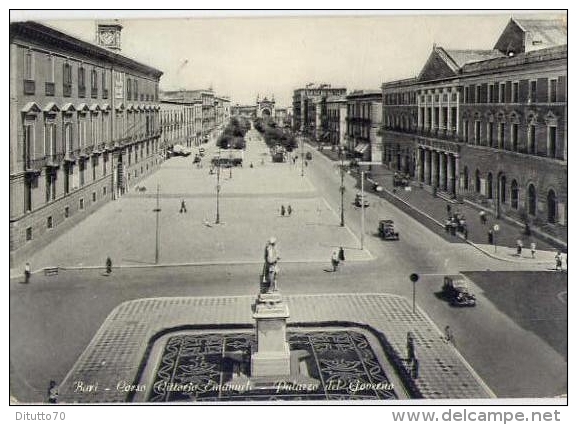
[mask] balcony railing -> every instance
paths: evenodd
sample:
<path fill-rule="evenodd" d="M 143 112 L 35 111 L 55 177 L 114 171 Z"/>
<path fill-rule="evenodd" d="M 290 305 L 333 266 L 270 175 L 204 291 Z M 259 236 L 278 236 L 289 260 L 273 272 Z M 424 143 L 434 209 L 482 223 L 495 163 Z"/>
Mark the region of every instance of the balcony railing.
<path fill-rule="evenodd" d="M 24 92 L 24 94 L 29 95 L 34 95 L 35 93 L 35 81 L 33 80 L 25 80 L 23 81 L 24 87 L 23 86 Z"/>
<path fill-rule="evenodd" d="M 23 163 L 24 161 L 24 166 L 25 172 L 30 173 L 40 173 L 40 171 L 46 164 L 46 157 L 35 158 L 25 157 Z"/>
<path fill-rule="evenodd" d="M 55 83 L 53 82 L 45 82 L 45 95 L 48 96 L 54 96 L 55 94 Z"/>
<path fill-rule="evenodd" d="M 51 168 L 56 168 L 60 166 L 60 164 L 64 158 L 64 154 L 62 153 L 57 153 L 50 155 L 46 156 L 46 162 L 45 166 Z"/>
<path fill-rule="evenodd" d="M 70 97 L 72 94 L 72 84 L 68 84 L 64 83 L 63 86 L 63 96 L 66 97 Z"/>

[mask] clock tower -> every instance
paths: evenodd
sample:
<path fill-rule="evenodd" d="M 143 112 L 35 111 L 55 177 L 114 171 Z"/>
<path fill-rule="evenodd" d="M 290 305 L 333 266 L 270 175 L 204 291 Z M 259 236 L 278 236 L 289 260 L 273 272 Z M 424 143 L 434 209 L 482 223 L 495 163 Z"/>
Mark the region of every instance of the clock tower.
<path fill-rule="evenodd" d="M 121 50 L 121 35 L 122 25 L 117 21 L 113 21 L 111 22 L 99 22 L 97 25 L 97 44 L 101 46 L 112 50 L 119 51 Z"/>

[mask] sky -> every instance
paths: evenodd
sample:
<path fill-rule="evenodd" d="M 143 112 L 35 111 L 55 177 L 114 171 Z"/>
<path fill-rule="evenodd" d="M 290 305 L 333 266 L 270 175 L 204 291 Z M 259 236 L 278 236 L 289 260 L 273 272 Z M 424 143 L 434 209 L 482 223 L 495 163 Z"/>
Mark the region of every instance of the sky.
<path fill-rule="evenodd" d="M 298 16 L 257 16 L 255 12 L 244 12 L 243 16 L 197 16 L 181 18 L 194 12 L 141 12 L 138 20 L 117 12 L 99 12 L 102 18 L 119 18 L 122 25 L 122 54 L 163 71 L 160 84 L 161 90 L 207 88 L 212 86 L 217 94 L 230 97 L 233 104 L 254 104 L 257 95 L 270 97 L 274 95 L 278 107 L 289 106 L 292 102 L 293 90 L 310 82 L 330 84 L 334 87 L 345 87 L 350 91 L 356 89 L 378 90 L 383 82 L 416 76 L 424 65 L 435 43 L 446 48 L 491 49 L 511 16 L 523 17 L 522 12 L 470 14 L 440 13 L 425 15 L 407 11 L 402 14 L 359 12 L 327 16 L 330 12 L 322 12 L 318 15 Z M 66 11 L 55 12 L 51 15 L 31 17 L 57 29 L 91 42 L 95 41 L 95 12 L 78 16 Z M 533 17 L 545 16 L 533 13 Z"/>

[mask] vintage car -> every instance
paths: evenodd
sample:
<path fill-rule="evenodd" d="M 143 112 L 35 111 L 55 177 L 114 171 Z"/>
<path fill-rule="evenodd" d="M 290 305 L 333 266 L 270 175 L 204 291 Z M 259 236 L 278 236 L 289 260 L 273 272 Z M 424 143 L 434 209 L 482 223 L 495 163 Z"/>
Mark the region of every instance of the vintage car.
<path fill-rule="evenodd" d="M 360 207 L 365 206 L 363 207 L 365 208 L 369 207 L 369 203 L 367 199 L 360 194 L 362 193 L 357 193 L 355 197 L 355 203 L 354 201 L 355 206 Z"/>
<path fill-rule="evenodd" d="M 443 278 L 442 295 L 449 301 L 450 305 L 457 307 L 471 307 L 476 305 L 476 297 L 469 290 L 468 280 L 463 275 L 448 275 Z"/>
<path fill-rule="evenodd" d="M 379 220 L 378 234 L 381 238 L 385 240 L 399 240 L 399 233 L 395 232 L 394 225 L 394 220 Z"/>
<path fill-rule="evenodd" d="M 306 160 L 312 160 L 312 153 L 310 152 L 306 152 L 305 157 Z"/>

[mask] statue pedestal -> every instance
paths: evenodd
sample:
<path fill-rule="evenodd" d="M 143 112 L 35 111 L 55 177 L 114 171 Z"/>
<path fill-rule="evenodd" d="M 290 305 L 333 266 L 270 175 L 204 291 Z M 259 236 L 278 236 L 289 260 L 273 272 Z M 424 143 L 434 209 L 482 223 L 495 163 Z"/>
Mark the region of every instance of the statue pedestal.
<path fill-rule="evenodd" d="M 279 292 L 271 292 L 273 293 L 260 294 L 255 305 L 253 316 L 256 322 L 257 338 L 257 342 L 256 351 L 251 354 L 251 377 L 286 376 L 291 375 L 291 355 L 289 347 L 286 341 L 286 321 L 289 316 L 289 310 L 287 305 L 282 301 L 282 297 Z"/>

